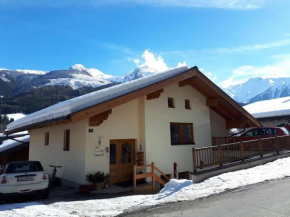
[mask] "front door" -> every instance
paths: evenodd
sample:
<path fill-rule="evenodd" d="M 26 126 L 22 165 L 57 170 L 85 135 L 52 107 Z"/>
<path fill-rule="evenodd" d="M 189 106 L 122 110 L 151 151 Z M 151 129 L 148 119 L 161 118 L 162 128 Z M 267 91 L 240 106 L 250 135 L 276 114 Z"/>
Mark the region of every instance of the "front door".
<path fill-rule="evenodd" d="M 111 140 L 110 143 L 110 184 L 112 184 L 126 181 L 133 180 L 133 170 L 135 159 L 135 140 L 133 139 L 123 139 L 121 140 Z"/>

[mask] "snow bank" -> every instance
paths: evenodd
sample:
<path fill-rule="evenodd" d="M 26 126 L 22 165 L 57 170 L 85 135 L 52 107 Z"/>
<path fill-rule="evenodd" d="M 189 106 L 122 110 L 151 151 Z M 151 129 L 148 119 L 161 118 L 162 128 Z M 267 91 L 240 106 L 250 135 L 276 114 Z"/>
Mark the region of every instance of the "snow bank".
<path fill-rule="evenodd" d="M 0 146 L 0 153 L 7 150 L 20 145 L 23 144 L 23 143 L 15 141 L 16 140 L 9 139 L 8 140 L 4 140 Z M 21 137 L 14 138 L 17 140 L 24 142 L 29 142 L 30 136 L 28 135 Z"/>
<path fill-rule="evenodd" d="M 244 110 L 245 109 L 252 115 L 256 118 L 262 118 L 267 117 L 278 116 L 289 115 L 290 113 L 290 97 L 282 97 L 284 98 L 280 98 L 269 100 L 261 101 L 257 102 L 244 106 Z"/>
<path fill-rule="evenodd" d="M 278 179 L 286 177 L 290 175 L 290 158 L 283 158 L 267 164 L 244 170 L 226 173 L 206 180 L 202 183 L 194 184 L 188 180 L 176 180 L 172 179 L 164 188 L 160 193 L 153 195 L 142 195 L 121 197 L 110 199 L 101 199 L 83 201 L 65 202 L 59 202 L 48 205 L 43 205 L 35 202 L 18 204 L 14 204 L 0 205 L 0 216 L 75 216 L 115 216 L 124 212 L 161 204 L 172 202 L 192 200 L 224 192 L 233 189 L 248 185 L 262 182 L 268 180 Z"/>
<path fill-rule="evenodd" d="M 179 67 L 181 68 L 172 69 L 161 73 L 146 77 L 138 79 L 128 82 L 94 92 L 59 103 L 26 116 L 26 117 L 20 119 L 11 123 L 7 127 L 7 131 L 11 131 L 29 125 L 58 118 L 65 117 L 68 115 L 87 108 L 121 96 L 153 84 L 180 74 L 188 70 L 188 67 Z"/>

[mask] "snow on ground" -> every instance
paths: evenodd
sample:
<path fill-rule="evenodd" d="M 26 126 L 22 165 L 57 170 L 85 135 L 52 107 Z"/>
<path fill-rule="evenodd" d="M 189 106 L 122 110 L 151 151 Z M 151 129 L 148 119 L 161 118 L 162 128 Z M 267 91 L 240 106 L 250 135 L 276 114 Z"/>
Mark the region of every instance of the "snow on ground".
<path fill-rule="evenodd" d="M 172 179 L 164 188 L 160 193 L 152 195 L 147 195 L 127 196 L 110 199 L 99 199 L 83 201 L 65 202 L 58 202 L 47 205 L 35 202 L 0 205 L 0 216 L 12 217 L 17 216 L 63 216 L 61 217 L 69 216 L 73 217 L 82 216 L 115 216 L 124 212 L 135 210 L 161 204 L 172 202 L 192 200 L 199 198 L 206 197 L 214 194 L 218 194 L 229 190 L 252 184 L 254 184 L 269 180 L 278 179 L 290 176 L 290 157 L 288 158 L 280 159 L 270 163 L 252 168 L 249 169 L 226 173 L 206 180 L 202 183 L 194 184 L 189 180 L 178 180 Z"/>
<path fill-rule="evenodd" d="M 289 115 L 290 111 L 290 97 L 282 97 L 284 98 L 279 98 L 270 100 L 266 100 L 257 102 L 247 105 L 243 107 L 245 109 L 256 118 L 260 118 L 267 117 L 276 116 Z"/>

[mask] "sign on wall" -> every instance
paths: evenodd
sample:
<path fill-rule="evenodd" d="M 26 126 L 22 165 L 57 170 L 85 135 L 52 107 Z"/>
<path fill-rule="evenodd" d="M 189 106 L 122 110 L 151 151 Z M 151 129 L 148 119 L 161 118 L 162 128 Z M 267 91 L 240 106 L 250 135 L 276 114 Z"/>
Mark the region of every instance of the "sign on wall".
<path fill-rule="evenodd" d="M 104 156 L 106 152 L 106 147 L 104 146 L 95 146 L 94 152 L 95 156 Z"/>

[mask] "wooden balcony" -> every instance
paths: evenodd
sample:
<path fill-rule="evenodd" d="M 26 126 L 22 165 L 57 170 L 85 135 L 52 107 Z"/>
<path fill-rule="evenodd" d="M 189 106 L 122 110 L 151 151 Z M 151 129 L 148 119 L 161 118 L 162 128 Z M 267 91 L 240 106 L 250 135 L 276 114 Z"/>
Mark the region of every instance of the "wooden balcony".
<path fill-rule="evenodd" d="M 281 136 L 277 137 L 260 138 L 246 137 L 234 137 L 240 140 L 238 141 L 234 140 L 234 138 L 222 137 L 215 138 L 215 144 L 219 145 L 209 146 L 211 147 L 192 149 L 193 161 L 193 167 L 195 173 L 198 170 L 202 170 L 210 168 L 216 168 L 231 164 L 235 162 L 242 162 L 246 159 L 256 158 L 258 157 L 263 158 L 264 155 L 275 155 L 284 152 L 290 151 L 290 136 Z M 225 138 L 224 140 L 221 138 Z"/>

